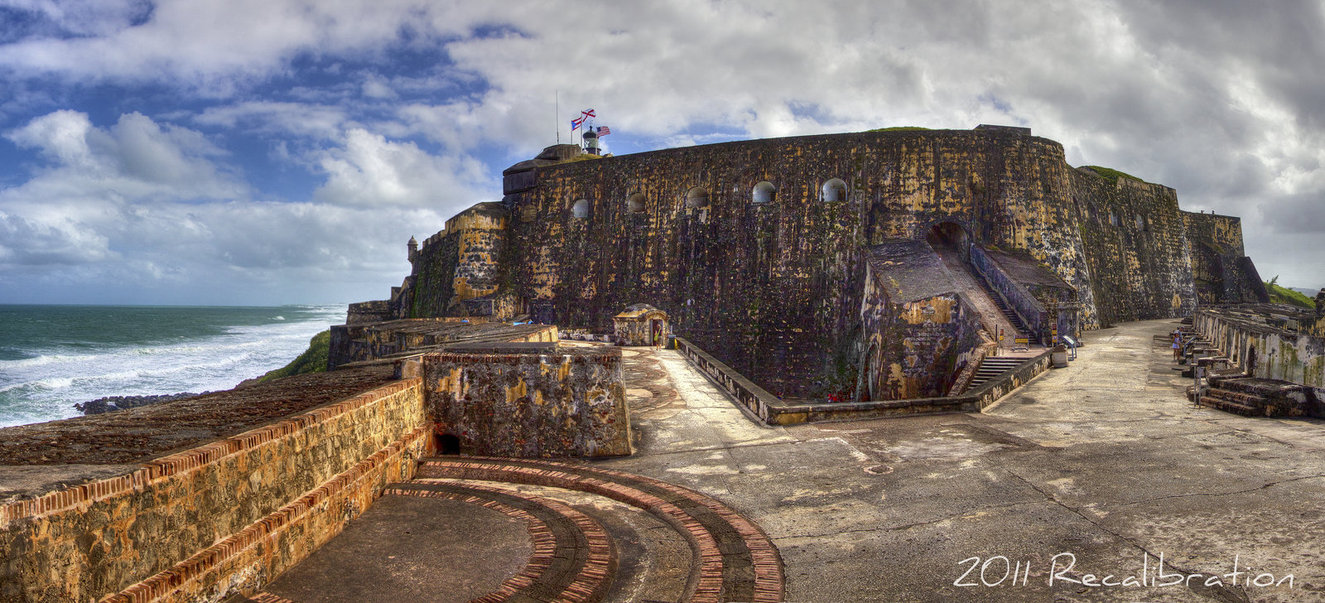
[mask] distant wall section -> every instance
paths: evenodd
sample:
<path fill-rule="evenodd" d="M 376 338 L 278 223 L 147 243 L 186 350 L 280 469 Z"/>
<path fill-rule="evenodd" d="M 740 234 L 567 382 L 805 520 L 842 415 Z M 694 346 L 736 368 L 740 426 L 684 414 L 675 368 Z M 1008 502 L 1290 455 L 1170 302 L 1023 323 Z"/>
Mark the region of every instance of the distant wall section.
<path fill-rule="evenodd" d="M 1165 186 L 1147 183 L 1123 176 L 1108 178 L 1089 168 L 1072 170 L 1072 188 L 1078 210 L 1081 235 L 1084 243 L 1099 326 L 1110 326 L 1119 322 L 1185 316 L 1195 310 L 1196 298 L 1185 222 L 1174 190 Z"/>
<path fill-rule="evenodd" d="M 1191 252 L 1191 266 L 1197 295 L 1201 304 L 1228 303 L 1264 303 L 1269 301 L 1268 293 L 1255 266 L 1245 254 L 1240 218 L 1207 213 L 1182 212 L 1188 235 Z"/>

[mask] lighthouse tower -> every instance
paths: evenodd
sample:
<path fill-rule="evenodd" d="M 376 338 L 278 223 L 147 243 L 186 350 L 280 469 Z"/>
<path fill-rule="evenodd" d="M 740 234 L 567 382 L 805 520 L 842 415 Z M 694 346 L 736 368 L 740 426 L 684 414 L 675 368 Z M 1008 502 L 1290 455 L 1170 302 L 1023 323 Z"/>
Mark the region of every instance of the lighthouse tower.
<path fill-rule="evenodd" d="M 599 155 L 599 138 L 594 127 L 588 126 L 582 136 L 584 152 L 593 155 Z"/>

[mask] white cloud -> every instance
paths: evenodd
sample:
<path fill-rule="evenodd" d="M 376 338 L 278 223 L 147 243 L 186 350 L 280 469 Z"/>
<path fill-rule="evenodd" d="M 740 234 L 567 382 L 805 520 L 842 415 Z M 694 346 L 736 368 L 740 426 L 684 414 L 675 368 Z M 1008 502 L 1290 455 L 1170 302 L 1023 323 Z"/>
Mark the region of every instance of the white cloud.
<path fill-rule="evenodd" d="M 320 158 L 321 169 L 327 174 L 327 182 L 315 192 L 316 198 L 339 205 L 358 206 L 444 206 L 459 209 L 480 199 L 475 196 L 497 194 L 496 189 L 483 165 L 473 158 L 457 156 L 436 157 L 422 150 L 412 142 L 392 142 L 381 135 L 355 128 L 346 133 L 343 146 L 325 151 Z"/>
<path fill-rule="evenodd" d="M 569 5 L 541 2 L 316 2 L 312 0 L 167 0 L 145 14 L 135 2 L 112 4 L 103 19 L 81 18 L 66 4 L 24 1 L 53 25 L 0 46 L 0 77 L 14 81 L 19 100 L 0 100 L 0 117 L 54 101 L 39 90 L 43 78 L 77 82 L 151 83 L 181 92 L 187 100 L 226 98 L 183 122 L 205 130 L 264 136 L 273 159 L 312 170 L 326 179 L 307 198 L 346 208 L 438 208 L 442 215 L 497 194 L 500 169 L 545 147 L 578 109 L 595 106 L 618 153 L 732 137 L 784 136 L 902 125 L 965 129 L 980 123 L 1022 124 L 1063 143 L 1074 161 L 1106 165 L 1176 187 L 1184 206 L 1244 216 L 1248 250 L 1258 262 L 1273 262 L 1256 254 L 1281 253 L 1275 229 L 1308 230 L 1291 241 L 1301 256 L 1325 256 L 1325 240 L 1315 228 L 1325 180 L 1325 86 L 1316 74 L 1325 51 L 1325 19 L 1320 3 L 1281 3 L 1274 7 L 1184 1 L 1143 4 L 1095 0 L 1057 4 L 895 2 L 586 2 Z M 242 186 L 200 134 L 129 114 L 113 127 L 95 128 L 82 113 L 57 111 L 10 132 L 9 139 L 53 163 L 22 188 L 25 195 L 46 199 L 165 199 L 174 194 L 197 197 L 203 188 L 230 191 L 207 199 L 242 198 Z M 71 226 L 35 209 L 17 214 L 33 225 L 8 225 L 12 232 L 66 233 Z M 1325 281 L 1319 268 L 1301 264 L 1285 270 L 1284 282 Z M 409 73 L 391 61 L 416 53 L 438 56 Z M 319 64 L 318 79 L 301 77 L 307 62 Z M 562 113 L 554 119 L 551 99 L 559 89 Z M 480 154 L 498 165 L 483 165 L 471 157 Z"/>
<path fill-rule="evenodd" d="M 3 191 L 7 198 L 19 200 L 29 197 L 51 200 L 82 198 L 114 200 L 142 200 L 222 198 L 243 194 L 246 187 L 225 167 L 212 161 L 226 154 L 195 131 L 171 125 L 164 126 L 139 113 L 123 114 L 115 125 L 105 129 L 94 127 L 85 113 L 63 110 L 33 119 L 27 125 L 9 132 L 7 137 L 19 146 L 37 150 L 54 163 L 17 190 Z"/>
<path fill-rule="evenodd" d="M 196 124 L 230 129 L 242 128 L 247 130 L 325 139 L 335 138 L 341 132 L 346 124 L 352 123 L 346 109 L 328 105 L 292 102 L 264 101 L 246 101 L 230 105 L 216 106 L 207 108 L 193 118 Z"/>

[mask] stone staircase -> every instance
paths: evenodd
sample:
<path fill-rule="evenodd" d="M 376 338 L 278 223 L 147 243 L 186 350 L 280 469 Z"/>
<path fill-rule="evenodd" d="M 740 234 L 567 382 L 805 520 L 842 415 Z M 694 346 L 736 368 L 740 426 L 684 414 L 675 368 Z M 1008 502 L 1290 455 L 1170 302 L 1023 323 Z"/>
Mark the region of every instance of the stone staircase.
<path fill-rule="evenodd" d="M 970 391 L 1003 374 L 1014 369 L 1028 359 L 1020 357 L 1009 357 L 987 356 L 981 362 L 974 375 L 963 391 Z"/>
<path fill-rule="evenodd" d="M 1301 395 L 1302 386 L 1288 382 L 1246 377 L 1215 377 L 1210 380 L 1210 385 L 1199 400 L 1201 405 L 1245 416 L 1288 417 L 1306 416 L 1309 414 L 1305 397 Z"/>
<path fill-rule="evenodd" d="M 1013 326 L 1016 331 L 1014 338 L 1022 338 L 1031 339 L 1030 330 L 1016 313 L 1008 306 L 1000 295 L 994 291 L 986 279 L 977 275 L 975 280 L 990 299 Z"/>

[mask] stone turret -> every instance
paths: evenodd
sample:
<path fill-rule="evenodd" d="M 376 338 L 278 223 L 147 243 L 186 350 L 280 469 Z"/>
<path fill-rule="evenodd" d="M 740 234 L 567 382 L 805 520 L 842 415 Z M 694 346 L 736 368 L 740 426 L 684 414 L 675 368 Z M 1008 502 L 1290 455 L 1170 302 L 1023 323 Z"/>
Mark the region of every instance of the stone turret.
<path fill-rule="evenodd" d="M 1322 288 L 1318 293 L 1315 299 L 1316 311 L 1317 318 L 1325 318 L 1325 288 Z"/>
<path fill-rule="evenodd" d="M 412 264 L 415 260 L 418 253 L 418 242 L 412 235 L 407 244 L 408 254 L 408 259 Z"/>

